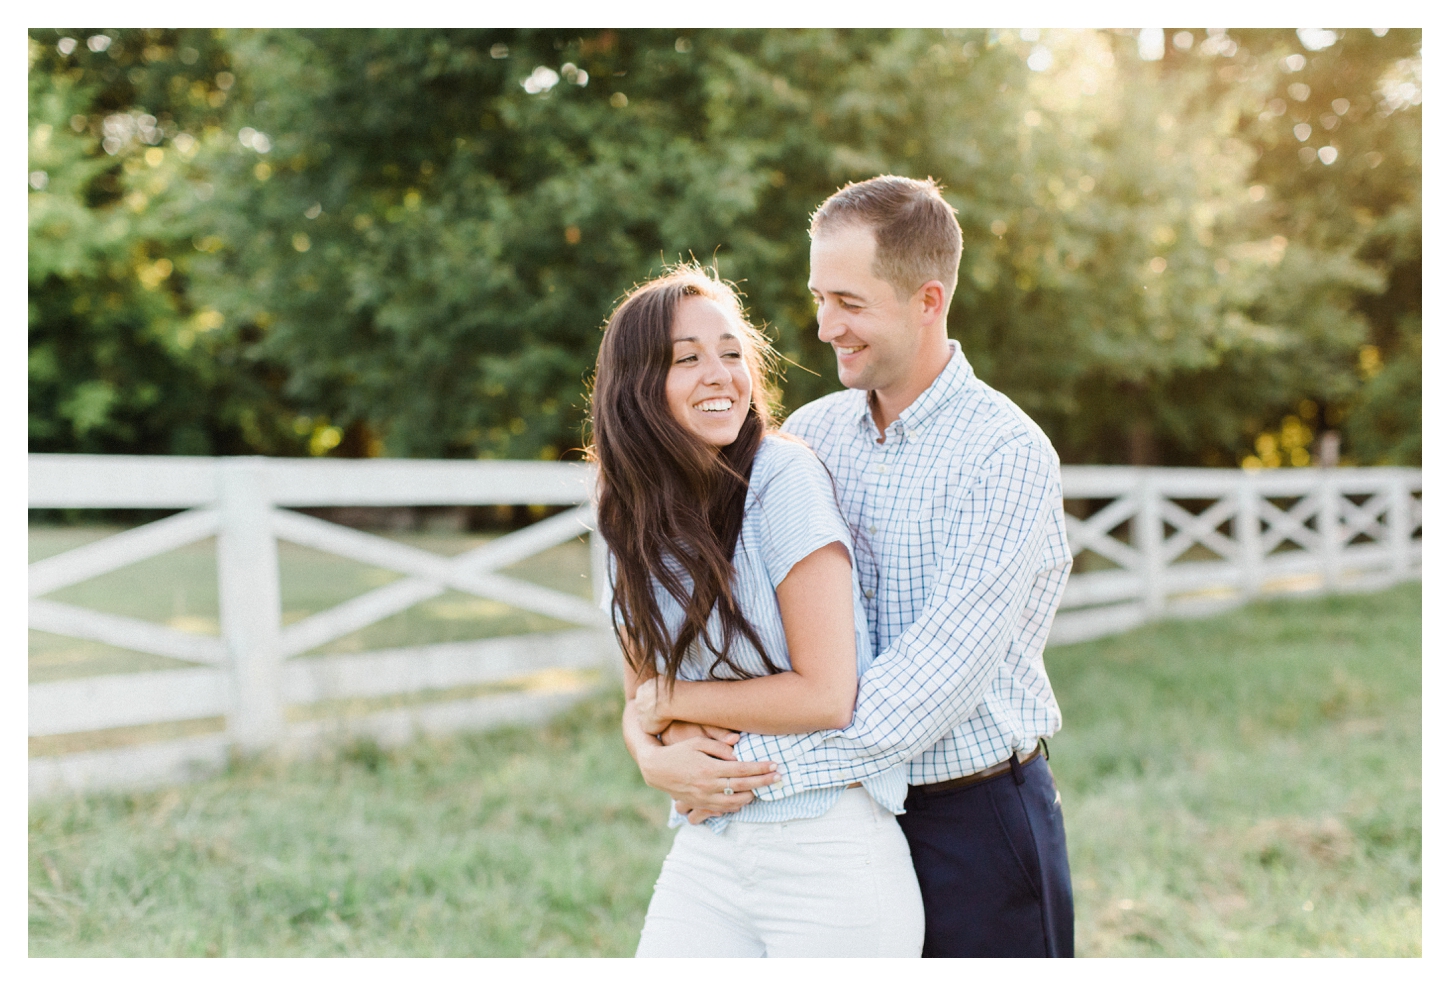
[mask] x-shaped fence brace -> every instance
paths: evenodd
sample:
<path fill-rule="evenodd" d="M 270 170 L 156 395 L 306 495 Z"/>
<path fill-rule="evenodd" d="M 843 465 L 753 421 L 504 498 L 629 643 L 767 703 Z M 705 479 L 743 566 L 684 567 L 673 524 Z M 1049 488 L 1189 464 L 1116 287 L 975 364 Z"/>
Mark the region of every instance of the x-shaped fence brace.
<path fill-rule="evenodd" d="M 1163 520 L 1174 527 L 1177 531 L 1163 544 L 1162 557 L 1169 562 L 1181 556 L 1195 543 L 1202 544 L 1224 558 L 1235 558 L 1241 554 L 1242 544 L 1226 537 L 1216 529 L 1239 512 L 1239 505 L 1235 497 L 1229 496 L 1219 500 L 1200 514 L 1194 515 L 1170 498 L 1163 498 L 1160 507 Z"/>
<path fill-rule="evenodd" d="M 1194 543 L 1203 545 L 1225 559 L 1242 558 L 1248 547 L 1244 537 L 1246 523 L 1260 523 L 1260 551 L 1270 552 L 1286 541 L 1310 552 L 1322 548 L 1323 532 L 1310 527 L 1310 522 L 1322 523 L 1322 505 L 1318 496 L 1307 492 L 1277 497 L 1254 493 L 1251 502 L 1254 518 L 1244 517 L 1244 504 L 1234 495 L 1224 494 L 1203 511 L 1195 515 L 1170 496 L 1159 497 L 1160 520 L 1174 530 L 1164 538 L 1160 555 L 1168 564 L 1182 556 Z M 1065 517 L 1070 546 L 1075 555 L 1088 549 L 1126 569 L 1136 569 L 1143 557 L 1138 547 L 1114 537 L 1110 532 L 1140 513 L 1143 505 L 1140 491 L 1126 492 L 1087 518 Z M 1337 543 L 1348 544 L 1361 534 L 1381 543 L 1390 536 L 1387 518 L 1391 508 L 1391 490 L 1374 490 L 1363 504 L 1354 503 L 1352 490 L 1335 493 L 1338 520 Z M 1419 527 L 1422 510 L 1420 499 L 1412 498 L 1410 511 L 1411 529 Z M 1228 521 L 1234 521 L 1233 536 L 1227 536 L 1218 530 Z M 1295 501 L 1281 508 L 1272 499 Z"/>
<path fill-rule="evenodd" d="M 1139 496 L 1134 492 L 1120 497 L 1084 520 L 1069 514 L 1064 516 L 1070 548 L 1075 556 L 1087 548 L 1126 569 L 1135 569 L 1141 562 L 1141 554 L 1136 549 L 1112 536 L 1110 532 L 1139 512 L 1141 504 Z"/>
<path fill-rule="evenodd" d="M 587 503 L 454 557 L 447 557 L 288 510 L 272 508 L 268 516 L 274 537 L 410 576 L 284 627 L 280 635 L 281 658 L 296 656 L 453 589 L 572 623 L 595 627 L 608 626 L 604 613 L 584 599 L 496 573 L 497 571 L 590 530 L 593 509 Z M 217 534 L 221 517 L 217 509 L 199 508 L 139 527 L 29 565 L 29 627 L 36 629 L 203 664 L 226 664 L 226 648 L 218 637 L 178 630 L 145 620 L 100 612 L 39 597 Z"/>

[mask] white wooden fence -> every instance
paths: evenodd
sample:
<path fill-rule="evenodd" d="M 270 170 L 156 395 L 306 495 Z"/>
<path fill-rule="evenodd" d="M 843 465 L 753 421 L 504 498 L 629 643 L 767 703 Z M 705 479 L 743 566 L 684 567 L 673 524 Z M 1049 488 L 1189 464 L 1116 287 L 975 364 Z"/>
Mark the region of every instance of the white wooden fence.
<path fill-rule="evenodd" d="M 1076 563 L 1052 630 L 1051 643 L 1068 643 L 1113 634 L 1159 617 L 1204 615 L 1261 597 L 1293 593 L 1373 590 L 1420 576 L 1421 472 L 1405 468 L 1293 469 L 1251 472 L 1223 469 L 1068 466 L 1062 469 L 1069 537 Z"/>
<path fill-rule="evenodd" d="M 543 717 L 578 697 L 579 686 L 410 705 L 349 719 L 287 722 L 286 707 L 338 699 L 378 697 L 506 681 L 549 669 L 613 668 L 617 650 L 603 613 L 587 600 L 498 574 L 504 568 L 590 530 L 591 468 L 569 463 L 30 455 L 30 506 L 60 508 L 184 508 L 181 513 L 31 564 L 29 627 L 194 663 L 199 667 L 36 683 L 29 687 L 29 735 L 42 736 L 224 716 L 226 731 L 174 741 L 30 759 L 30 792 L 136 786 L 178 780 L 223 765 L 230 750 L 305 749 L 325 736 L 365 735 L 390 744 L 423 732 L 441 732 Z M 214 637 L 47 600 L 48 593 L 213 535 L 216 539 L 221 635 Z M 575 624 L 575 630 L 329 656 L 298 656 L 449 590 L 454 589 Z M 451 558 L 314 518 L 288 507 L 466 505 L 503 503 L 566 505 L 575 508 Z M 409 576 L 283 627 L 276 539 L 299 544 Z M 597 542 L 591 550 L 596 587 L 602 559 Z"/>
<path fill-rule="evenodd" d="M 326 736 L 367 735 L 390 744 L 416 735 L 540 718 L 578 698 L 579 687 L 414 704 L 348 719 L 287 722 L 286 707 L 346 698 L 377 697 L 500 682 L 552 668 L 616 668 L 618 652 L 602 612 L 585 600 L 498 574 L 499 570 L 589 530 L 591 468 L 565 463 L 31 455 L 29 459 L 30 507 L 182 509 L 179 514 L 31 564 L 29 627 L 191 662 L 195 668 L 88 677 L 29 686 L 29 735 L 48 736 L 222 716 L 226 731 L 173 741 L 30 759 L 31 794 L 172 782 L 219 767 L 234 746 L 245 751 L 307 748 Z M 1069 533 L 1078 562 L 1051 635 L 1055 644 L 1107 635 L 1158 617 L 1211 612 L 1264 594 L 1373 588 L 1419 576 L 1420 472 L 1406 469 L 1282 470 L 1251 474 L 1233 470 L 1064 467 Z M 216 535 L 222 634 L 216 638 L 44 599 L 53 591 Z M 300 655 L 453 588 L 577 625 L 575 630 L 341 655 Z M 299 513 L 297 507 L 510 504 L 568 505 L 574 508 L 451 559 Z M 289 625 L 282 626 L 276 539 L 293 542 L 409 576 Z M 601 586 L 603 555 L 598 539 L 591 540 L 593 586 Z"/>

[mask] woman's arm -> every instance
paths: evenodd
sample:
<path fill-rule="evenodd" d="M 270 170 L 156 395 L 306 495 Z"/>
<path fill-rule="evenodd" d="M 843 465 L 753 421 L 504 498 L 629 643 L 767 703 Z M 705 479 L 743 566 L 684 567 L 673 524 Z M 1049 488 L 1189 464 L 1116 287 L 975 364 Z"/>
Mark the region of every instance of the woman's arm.
<path fill-rule="evenodd" d="M 659 677 L 640 684 L 634 696 L 643 735 L 675 719 L 755 733 L 784 734 L 845 727 L 851 722 L 857 689 L 856 650 L 851 562 L 845 545 L 834 541 L 799 560 L 775 589 L 793 670 L 741 681 L 711 682 L 677 681 L 672 691 L 662 687 Z"/>

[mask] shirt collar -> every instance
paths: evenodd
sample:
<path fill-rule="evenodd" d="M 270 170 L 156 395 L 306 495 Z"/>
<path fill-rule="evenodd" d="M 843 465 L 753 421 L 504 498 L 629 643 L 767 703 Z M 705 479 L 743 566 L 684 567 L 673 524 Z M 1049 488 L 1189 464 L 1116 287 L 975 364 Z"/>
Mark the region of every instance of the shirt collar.
<path fill-rule="evenodd" d="M 975 378 L 974 371 L 965 357 L 958 341 L 949 338 L 948 342 L 951 352 L 948 362 L 931 385 L 910 404 L 888 430 L 912 431 L 922 426 L 954 398 L 967 389 Z M 872 417 L 868 390 L 854 391 L 861 427 L 869 430 L 874 440 L 878 433 Z"/>

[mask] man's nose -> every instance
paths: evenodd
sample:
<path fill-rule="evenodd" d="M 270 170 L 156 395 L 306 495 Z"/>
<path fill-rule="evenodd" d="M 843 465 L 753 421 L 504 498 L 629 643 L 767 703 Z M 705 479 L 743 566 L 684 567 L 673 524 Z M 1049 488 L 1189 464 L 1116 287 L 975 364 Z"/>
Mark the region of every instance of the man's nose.
<path fill-rule="evenodd" d="M 830 342 L 841 335 L 844 330 L 839 312 L 835 311 L 828 305 L 823 304 L 817 310 L 818 332 L 818 338 L 823 342 Z"/>

